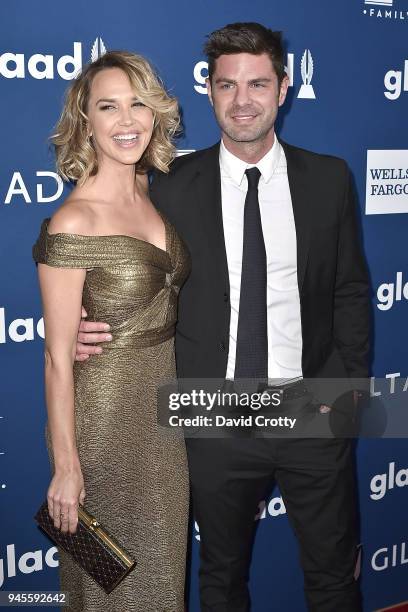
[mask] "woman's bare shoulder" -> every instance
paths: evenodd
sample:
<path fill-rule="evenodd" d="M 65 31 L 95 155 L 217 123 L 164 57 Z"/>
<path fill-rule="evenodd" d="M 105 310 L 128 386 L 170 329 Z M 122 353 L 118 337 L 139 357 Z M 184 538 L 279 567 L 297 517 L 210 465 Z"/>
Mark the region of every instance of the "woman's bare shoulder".
<path fill-rule="evenodd" d="M 50 234 L 60 233 L 64 233 L 88 235 L 92 233 L 93 221 L 93 215 L 91 203 L 87 200 L 76 198 L 68 198 L 53 215 L 49 224 L 48 229 Z"/>

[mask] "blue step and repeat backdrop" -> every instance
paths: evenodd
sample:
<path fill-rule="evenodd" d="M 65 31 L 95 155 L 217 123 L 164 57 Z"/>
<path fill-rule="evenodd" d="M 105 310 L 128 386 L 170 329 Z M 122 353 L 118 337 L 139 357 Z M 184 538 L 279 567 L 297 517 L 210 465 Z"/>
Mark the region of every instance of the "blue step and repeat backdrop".
<path fill-rule="evenodd" d="M 186 134 L 178 145 L 180 153 L 205 147 L 218 140 L 218 131 L 205 92 L 206 63 L 201 50 L 206 34 L 232 21 L 257 21 L 284 32 L 291 89 L 279 121 L 279 134 L 288 142 L 320 152 L 343 156 L 351 166 L 361 212 L 365 249 L 371 274 L 375 338 L 372 369 L 373 394 L 380 379 L 389 385 L 383 393 L 407 392 L 408 236 L 408 0 L 189 0 L 142 2 L 135 0 L 40 1 L 2 0 L 0 8 L 0 376 L 0 589 L 5 590 L 56 589 L 58 559 L 53 545 L 36 529 L 32 517 L 43 497 L 50 479 L 43 434 L 46 415 L 43 394 L 43 322 L 35 267 L 31 259 L 31 249 L 43 218 L 50 216 L 63 200 L 65 187 L 55 172 L 53 157 L 47 140 L 59 114 L 64 91 L 81 65 L 109 49 L 126 49 L 145 55 L 157 67 L 168 89 L 180 99 Z M 365 612 L 408 600 L 408 553 L 406 524 L 408 471 L 407 443 L 404 439 L 359 440 L 357 458 L 361 522 L 362 559 L 361 568 Z M 270 499 L 261 502 L 257 519 L 259 523 L 251 575 L 253 610 L 260 612 L 276 610 L 303 611 L 302 580 L 294 539 L 278 489 Z M 197 581 L 199 532 L 195 524 L 192 531 L 190 611 L 198 611 Z"/>

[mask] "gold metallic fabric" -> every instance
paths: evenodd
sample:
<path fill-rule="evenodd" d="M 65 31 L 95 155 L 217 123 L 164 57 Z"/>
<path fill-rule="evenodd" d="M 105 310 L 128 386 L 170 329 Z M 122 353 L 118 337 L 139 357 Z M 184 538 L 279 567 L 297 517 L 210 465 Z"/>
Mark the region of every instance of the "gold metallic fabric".
<path fill-rule="evenodd" d="M 188 510 L 188 475 L 184 441 L 180 433 L 159 427 L 157 423 L 157 389 L 160 384 L 175 377 L 174 330 L 177 313 L 177 295 L 190 270 L 189 252 L 170 223 L 163 217 L 166 229 L 166 251 L 144 241 L 126 236 L 85 236 L 73 234 L 48 234 L 48 218 L 43 222 L 40 235 L 33 249 L 34 261 L 57 267 L 82 268 L 87 269 L 83 295 L 83 304 L 88 314 L 88 319 L 110 323 L 113 342 L 103 344 L 104 353 L 74 364 L 76 436 L 86 493 L 84 506 L 122 542 L 138 565 L 109 596 L 61 550 L 60 555 L 61 590 L 70 592 L 70 610 L 78 612 L 183 612 L 183 599 Z M 52 469 L 53 461 L 49 430 L 45 431 Z"/>

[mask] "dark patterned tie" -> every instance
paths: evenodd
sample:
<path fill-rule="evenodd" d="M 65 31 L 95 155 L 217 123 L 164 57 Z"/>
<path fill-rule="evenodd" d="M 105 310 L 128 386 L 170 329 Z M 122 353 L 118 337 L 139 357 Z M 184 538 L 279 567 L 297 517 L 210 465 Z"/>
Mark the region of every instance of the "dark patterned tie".
<path fill-rule="evenodd" d="M 248 181 L 248 189 L 245 202 L 244 219 L 243 248 L 239 312 L 236 353 L 235 378 L 254 378 L 267 380 L 268 372 L 267 305 L 266 301 L 267 283 L 267 265 L 265 248 L 258 197 L 258 185 L 261 174 L 256 166 L 245 171 Z"/>

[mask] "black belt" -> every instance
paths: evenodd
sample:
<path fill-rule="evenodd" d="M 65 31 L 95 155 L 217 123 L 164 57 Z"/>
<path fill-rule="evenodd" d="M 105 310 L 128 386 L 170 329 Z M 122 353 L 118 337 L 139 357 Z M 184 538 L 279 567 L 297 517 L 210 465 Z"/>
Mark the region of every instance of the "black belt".
<path fill-rule="evenodd" d="M 292 383 L 288 383 L 282 386 L 265 386 L 264 389 L 260 388 L 260 390 L 269 393 L 275 393 L 280 392 L 282 397 L 282 402 L 289 401 L 300 398 L 304 396 L 310 392 L 303 380 Z"/>
<path fill-rule="evenodd" d="M 264 393 L 272 394 L 277 393 L 281 394 L 281 403 L 303 397 L 310 392 L 303 380 L 300 380 L 293 383 L 289 383 L 279 386 L 270 386 L 264 383 L 260 383 L 256 386 L 248 384 L 250 390 L 245 388 L 245 381 L 243 380 L 237 384 L 232 380 L 225 380 L 223 388 L 223 392 L 231 393 L 235 392 L 239 394 L 244 392 L 249 393 Z"/>

